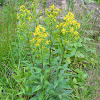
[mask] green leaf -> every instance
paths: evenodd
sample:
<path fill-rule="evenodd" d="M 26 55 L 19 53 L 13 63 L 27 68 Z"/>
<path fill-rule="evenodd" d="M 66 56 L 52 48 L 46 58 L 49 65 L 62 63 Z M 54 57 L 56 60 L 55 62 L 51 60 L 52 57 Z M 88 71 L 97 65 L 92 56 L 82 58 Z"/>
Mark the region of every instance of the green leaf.
<path fill-rule="evenodd" d="M 74 85 L 74 88 L 77 89 L 78 87 L 78 85 Z"/>
<path fill-rule="evenodd" d="M 45 80 L 44 83 L 44 84 L 48 85 L 52 85 L 48 82 L 50 81 Z"/>
<path fill-rule="evenodd" d="M 41 82 L 43 82 L 44 76 L 42 74 L 40 78 Z"/>
<path fill-rule="evenodd" d="M 52 54 L 56 54 L 60 51 L 56 50 L 52 52 Z"/>
<path fill-rule="evenodd" d="M 88 75 L 87 74 L 83 74 L 82 77 L 82 79 L 86 79 Z"/>
<path fill-rule="evenodd" d="M 29 100 L 37 100 L 38 99 L 36 95 L 35 97 L 33 97 Z"/>
<path fill-rule="evenodd" d="M 34 68 L 36 72 L 34 73 L 39 73 L 43 70 L 42 69 L 37 67 L 33 67 L 33 70 Z"/>
<path fill-rule="evenodd" d="M 82 47 L 82 43 L 77 43 L 77 47 Z"/>
<path fill-rule="evenodd" d="M 59 82 L 57 82 L 59 81 L 55 79 L 54 82 L 54 89 L 57 87 Z"/>
<path fill-rule="evenodd" d="M 32 90 L 32 94 L 33 93 L 41 89 L 41 86 L 39 85 L 37 86 L 33 86 Z"/>
<path fill-rule="evenodd" d="M 71 54 L 67 54 L 67 57 L 71 57 L 75 55 L 76 51 L 72 51 L 74 52 L 71 52 Z"/>
<path fill-rule="evenodd" d="M 4 100 L 9 100 L 9 96 L 6 96 L 8 97 Z"/>
<path fill-rule="evenodd" d="M 1 96 L 1 91 L 3 88 L 2 86 L 0 89 L 0 94 Z"/>
<path fill-rule="evenodd" d="M 77 83 L 77 81 L 75 77 L 73 80 L 73 81 L 76 85 Z"/>
<path fill-rule="evenodd" d="M 85 0 L 89 3 L 94 3 L 94 0 Z"/>
<path fill-rule="evenodd" d="M 64 83 L 65 84 L 61 84 L 60 87 L 66 89 L 70 89 L 72 88 L 68 85 Z"/>
<path fill-rule="evenodd" d="M 75 56 L 79 58 L 85 58 L 85 56 L 79 51 L 78 51 Z"/>
<path fill-rule="evenodd" d="M 51 94 L 55 94 L 55 91 L 54 90 L 50 90 L 49 93 Z"/>
<path fill-rule="evenodd" d="M 23 92 L 19 92 L 15 95 L 19 95 L 23 94 Z"/>
<path fill-rule="evenodd" d="M 38 91 L 37 94 L 36 94 L 38 99 L 36 100 L 40 100 L 43 99 L 43 91 L 41 90 L 42 91 Z"/>
<path fill-rule="evenodd" d="M 70 80 L 68 79 L 63 80 L 66 82 L 67 82 Z"/>
<path fill-rule="evenodd" d="M 25 98 L 17 98 L 19 99 L 15 99 L 18 100 L 28 100 Z"/>
<path fill-rule="evenodd" d="M 72 90 L 64 90 L 62 94 L 63 95 L 69 94 L 73 92 Z"/>

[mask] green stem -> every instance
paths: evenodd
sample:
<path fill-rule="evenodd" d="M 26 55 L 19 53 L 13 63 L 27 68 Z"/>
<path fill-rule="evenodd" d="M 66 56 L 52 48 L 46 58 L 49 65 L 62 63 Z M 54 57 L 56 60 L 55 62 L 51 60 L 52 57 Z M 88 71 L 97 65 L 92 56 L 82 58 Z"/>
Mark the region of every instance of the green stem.
<path fill-rule="evenodd" d="M 49 66 L 50 68 L 50 64 L 51 52 L 51 43 L 50 45 L 50 50 L 49 61 Z M 51 34 L 50 36 L 50 42 L 51 40 Z"/>
<path fill-rule="evenodd" d="M 29 50 L 29 52 L 31 57 L 31 61 L 34 67 L 34 64 L 31 52 L 30 44 L 29 39 L 28 33 L 27 31 L 27 35 L 28 41 L 27 39 Z"/>
<path fill-rule="evenodd" d="M 64 56 L 65 48 L 62 42 L 63 38 L 62 40 L 62 33 L 60 29 L 60 38 L 61 36 L 60 40 L 61 38 L 61 43 L 62 55 L 62 59 L 61 64 L 63 64 Z"/>
<path fill-rule="evenodd" d="M 50 32 L 50 42 L 51 40 L 50 46 L 50 50 L 49 61 L 49 68 L 50 66 L 51 60 L 50 62 L 51 55 L 51 51 L 52 43 L 51 39 L 52 31 L 52 25 L 51 23 Z"/>
<path fill-rule="evenodd" d="M 42 47 L 42 43 L 41 45 L 41 50 L 42 62 L 42 72 L 44 75 L 44 69 L 43 58 L 43 54 Z M 42 96 L 42 100 L 45 100 L 45 88 L 41 88 L 43 89 Z M 43 80 L 43 87 L 44 85 L 44 78 Z"/>
<path fill-rule="evenodd" d="M 44 73 L 43 61 L 43 54 L 42 50 L 41 50 L 42 62 L 42 72 Z"/>

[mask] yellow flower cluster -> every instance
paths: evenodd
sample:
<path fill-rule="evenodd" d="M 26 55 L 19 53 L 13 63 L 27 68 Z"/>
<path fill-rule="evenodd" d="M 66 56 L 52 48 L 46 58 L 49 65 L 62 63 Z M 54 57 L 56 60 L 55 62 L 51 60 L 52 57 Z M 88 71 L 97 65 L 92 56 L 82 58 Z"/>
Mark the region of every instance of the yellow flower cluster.
<path fill-rule="evenodd" d="M 68 20 L 72 19 L 70 20 L 74 19 L 74 14 L 70 12 L 68 12 L 68 13 L 64 18 L 65 21 L 66 19 Z"/>
<path fill-rule="evenodd" d="M 74 17 L 74 14 L 70 12 L 69 11 L 67 15 L 65 15 L 64 20 L 64 22 L 60 23 L 58 22 L 56 26 L 56 27 L 61 33 L 62 36 L 63 34 L 63 39 L 64 43 L 67 43 L 67 41 L 72 40 L 70 41 L 75 40 L 77 40 L 79 37 L 79 33 L 78 35 L 77 29 L 80 28 L 80 23 L 77 22 Z M 71 38 L 72 39 L 70 39 L 70 38 Z M 57 40 L 58 42 L 58 39 Z"/>
<path fill-rule="evenodd" d="M 26 8 L 25 7 L 23 4 L 21 7 L 20 5 L 20 11 L 19 9 L 20 13 L 18 14 L 17 15 L 17 19 L 19 20 L 23 19 L 24 16 L 26 18 L 24 19 L 31 20 L 31 14 L 30 10 L 29 10 Z"/>
<path fill-rule="evenodd" d="M 26 7 L 23 5 L 19 7 L 21 8 L 19 9 L 22 9 Z"/>
<path fill-rule="evenodd" d="M 67 30 L 63 28 L 61 31 L 64 35 L 66 31 Z"/>
<path fill-rule="evenodd" d="M 50 9 L 54 9 L 55 8 L 54 4 L 50 6 Z"/>
<path fill-rule="evenodd" d="M 74 34 L 76 41 L 77 39 L 78 37 L 79 39 L 79 35 L 77 31 L 75 31 Z"/>
<path fill-rule="evenodd" d="M 44 45 L 46 43 L 47 44 L 51 43 L 49 42 L 51 41 L 46 38 L 50 35 L 45 31 L 45 28 L 40 25 L 39 24 L 36 28 L 36 30 L 33 35 L 34 35 L 34 38 L 30 41 L 33 42 L 36 47 L 38 47 Z"/>
<path fill-rule="evenodd" d="M 32 4 L 31 5 L 32 8 L 37 6 L 36 5 L 36 3 L 38 7 L 39 5 L 38 1 L 40 0 L 33 0 Z"/>
<path fill-rule="evenodd" d="M 46 10 L 47 16 L 52 20 L 55 22 L 56 22 L 57 18 L 56 18 L 58 14 L 59 14 L 61 10 L 59 8 L 55 8 L 55 6 L 53 5 L 50 6 L 50 12 L 47 8 Z"/>
<path fill-rule="evenodd" d="M 66 25 L 73 25 L 77 28 L 76 29 L 80 28 L 80 23 L 77 22 L 74 17 L 74 14 L 70 12 L 68 12 L 67 16 L 66 14 L 64 18 Z"/>

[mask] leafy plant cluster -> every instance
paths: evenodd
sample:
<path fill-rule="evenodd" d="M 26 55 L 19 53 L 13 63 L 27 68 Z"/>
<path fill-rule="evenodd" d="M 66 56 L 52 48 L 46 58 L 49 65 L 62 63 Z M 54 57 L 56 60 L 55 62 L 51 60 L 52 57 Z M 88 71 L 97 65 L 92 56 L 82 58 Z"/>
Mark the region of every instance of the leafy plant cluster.
<path fill-rule="evenodd" d="M 78 32 L 80 25 L 76 20 L 73 13 L 69 12 L 65 15 L 62 21 L 60 22 L 57 17 L 58 17 L 61 11 L 60 9 L 55 7 L 54 5 L 50 6 L 50 8 L 45 10 L 45 16 L 42 16 L 42 11 L 40 10 L 37 14 L 37 10 L 39 6 L 38 1 L 39 0 L 34 0 L 30 7 L 30 11 L 25 5 L 21 5 L 18 13 L 17 14 L 17 20 L 18 20 L 15 39 L 11 45 L 11 49 L 8 52 L 8 54 L 6 64 L 2 61 L 0 62 L 2 67 L 1 66 L 0 77 L 0 99 L 5 100 L 59 100 L 69 100 L 73 99 L 77 100 L 81 100 L 83 97 L 82 95 L 88 96 L 88 93 L 86 85 L 87 74 L 82 70 L 86 68 L 88 62 L 83 63 L 84 61 L 88 61 L 89 56 L 85 53 L 87 52 L 92 54 L 95 51 L 90 50 L 82 43 L 84 39 L 81 38 L 79 33 Z M 95 65 L 95 64 L 91 58 L 89 62 Z"/>

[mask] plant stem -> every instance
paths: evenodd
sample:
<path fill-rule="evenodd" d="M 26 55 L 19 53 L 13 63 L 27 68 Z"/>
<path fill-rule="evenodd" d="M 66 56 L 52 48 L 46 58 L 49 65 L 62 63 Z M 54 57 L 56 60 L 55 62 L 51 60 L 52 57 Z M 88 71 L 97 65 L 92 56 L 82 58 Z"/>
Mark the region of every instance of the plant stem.
<path fill-rule="evenodd" d="M 42 50 L 41 50 L 42 62 L 42 72 L 44 73 L 43 61 L 43 54 Z"/>
<path fill-rule="evenodd" d="M 30 52 L 31 60 L 34 67 L 34 64 L 31 52 L 30 44 L 29 39 L 28 33 L 27 31 L 27 35 L 28 41 L 27 39 L 29 50 L 29 54 Z"/>
<path fill-rule="evenodd" d="M 51 40 L 50 46 L 50 50 L 49 61 L 49 68 L 50 66 L 51 60 L 50 62 L 51 55 L 51 51 L 52 43 L 51 39 L 52 31 L 52 25 L 51 23 L 50 32 L 50 42 Z"/>

